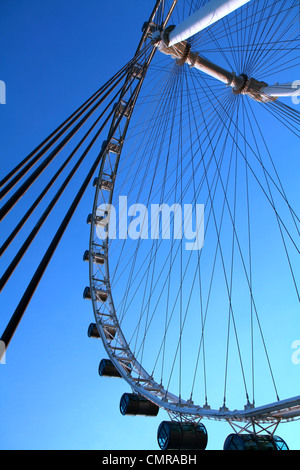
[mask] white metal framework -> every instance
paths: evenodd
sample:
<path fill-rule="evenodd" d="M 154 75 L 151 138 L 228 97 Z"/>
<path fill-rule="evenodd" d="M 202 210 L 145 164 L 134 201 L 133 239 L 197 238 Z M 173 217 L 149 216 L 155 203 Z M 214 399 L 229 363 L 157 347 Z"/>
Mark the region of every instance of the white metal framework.
<path fill-rule="evenodd" d="M 171 46 L 190 38 L 199 32 L 235 11 L 237 9 L 249 2 L 251 0 L 211 0 L 185 20 L 174 28 L 174 30 L 170 32 L 168 46 Z"/>
<path fill-rule="evenodd" d="M 110 133 L 103 147 L 102 163 L 96 183 L 96 191 L 91 221 L 91 233 L 89 249 L 90 281 L 91 295 L 97 327 L 108 355 L 117 369 L 133 390 L 166 410 L 173 415 L 185 416 L 192 420 L 204 418 L 234 422 L 275 422 L 292 420 L 300 416 L 300 395 L 290 398 L 257 406 L 248 399 L 243 409 L 228 409 L 224 404 L 217 409 L 211 409 L 208 403 L 201 405 L 196 404 L 191 400 L 184 400 L 180 395 L 170 392 L 169 388 L 154 378 L 136 356 L 131 344 L 125 336 L 114 300 L 114 292 L 111 284 L 110 259 L 110 242 L 107 236 L 107 211 L 102 213 L 98 209 L 100 204 L 112 204 L 115 186 L 121 154 L 130 120 L 148 69 L 155 52 L 159 50 L 176 60 L 181 67 L 186 64 L 191 68 L 196 68 L 228 86 L 263 103 L 267 103 L 280 96 L 299 95 L 300 89 L 290 84 L 269 86 L 264 82 L 257 81 L 251 77 L 241 75 L 241 71 L 229 72 L 193 51 L 187 39 L 228 15 L 244 5 L 246 9 L 249 1 L 212 0 L 199 9 L 180 25 L 168 32 L 167 26 L 178 2 L 165 2 L 157 1 L 153 12 L 146 26 L 137 53 L 144 49 L 146 54 L 131 70 L 125 83 L 122 96 L 116 106 Z"/>

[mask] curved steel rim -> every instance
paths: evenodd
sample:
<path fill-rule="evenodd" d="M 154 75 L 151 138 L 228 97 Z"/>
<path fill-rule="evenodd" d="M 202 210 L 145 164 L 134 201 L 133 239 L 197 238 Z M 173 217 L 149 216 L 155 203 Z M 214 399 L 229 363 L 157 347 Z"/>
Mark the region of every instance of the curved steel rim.
<path fill-rule="evenodd" d="M 204 418 L 225 421 L 249 422 L 253 420 L 259 422 L 291 421 L 300 417 L 300 396 L 294 397 L 258 407 L 247 404 L 243 410 L 229 410 L 224 407 L 218 409 L 210 409 L 208 405 L 202 406 L 196 405 L 191 401 L 185 401 L 168 391 L 153 379 L 136 359 L 131 350 L 122 331 L 117 318 L 110 286 L 108 251 L 108 245 L 107 241 L 102 244 L 102 251 L 104 258 L 104 268 L 95 261 L 93 255 L 98 252 L 99 246 L 93 242 L 96 229 L 95 218 L 99 201 L 99 194 L 102 190 L 101 184 L 108 145 L 103 150 L 103 157 L 95 193 L 91 225 L 89 252 L 89 270 L 91 297 L 97 328 L 108 356 L 121 375 L 134 391 L 174 415 L 184 415 L 186 419 L 197 420 Z M 97 266 L 97 271 L 103 271 L 103 286 L 107 294 L 107 299 L 105 303 L 108 307 L 105 313 L 100 311 L 103 303 L 99 303 L 99 297 L 97 297 L 97 284 L 99 280 L 95 281 L 93 274 L 95 265 Z M 158 0 L 142 36 L 137 52 L 140 51 L 147 38 L 147 32 L 150 24 L 154 19 L 162 0 Z M 154 54 L 154 47 L 149 61 L 144 68 L 144 73 L 135 100 L 137 99 L 143 81 Z M 113 181 L 107 197 L 111 204 L 114 188 Z M 178 0 L 174 0 L 171 9 L 175 8 Z M 127 119 L 127 128 L 129 123 L 133 108 Z M 163 27 L 165 27 L 170 17 L 170 11 Z M 112 327 L 115 332 L 114 336 L 109 335 Z M 122 148 L 118 156 L 119 161 Z"/>

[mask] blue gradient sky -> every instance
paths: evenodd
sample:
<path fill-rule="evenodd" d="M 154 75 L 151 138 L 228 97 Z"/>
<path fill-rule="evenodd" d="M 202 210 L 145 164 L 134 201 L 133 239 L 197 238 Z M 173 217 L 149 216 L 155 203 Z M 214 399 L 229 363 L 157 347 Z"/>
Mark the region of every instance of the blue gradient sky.
<path fill-rule="evenodd" d="M 86 193 L 38 288 L 6 355 L 6 365 L 0 365 L 0 449 L 157 449 L 156 434 L 160 422 L 168 417 L 163 411 L 155 418 L 133 418 L 120 416 L 119 407 L 120 396 L 130 388 L 122 380 L 102 379 L 98 376 L 98 366 L 105 353 L 100 341 L 91 341 L 86 334 L 89 323 L 93 321 L 91 304 L 82 298 L 83 289 L 88 283 L 88 267 L 82 260 L 83 253 L 88 248 L 89 228 L 85 221 L 92 206 L 94 191 L 91 186 Z M 1 0 L 0 9 L 0 79 L 5 81 L 7 89 L 7 104 L 0 107 L 1 176 L 11 169 L 123 65 L 131 58 L 140 37 L 142 25 L 149 15 L 153 6 L 153 0 L 106 1 L 97 0 Z M 0 323 L 3 330 L 35 269 L 39 256 L 37 251 L 30 250 L 25 258 L 25 268 L 16 270 L 11 281 L 2 293 L 0 307 Z M 221 449 L 231 429 L 223 423 L 207 422 L 209 437 L 208 449 Z M 278 432 L 287 442 L 291 449 L 300 449 L 299 423 L 280 426 Z M 39 236 L 39 249 L 42 254 L 53 234 L 43 230 Z M 1 260 L 1 271 L 18 245 L 18 241 Z M 287 340 L 288 345 L 299 338 L 298 334 Z M 7 221 L 13 224 L 13 216 L 8 216 Z M 26 198 L 21 203 L 26 206 Z"/>

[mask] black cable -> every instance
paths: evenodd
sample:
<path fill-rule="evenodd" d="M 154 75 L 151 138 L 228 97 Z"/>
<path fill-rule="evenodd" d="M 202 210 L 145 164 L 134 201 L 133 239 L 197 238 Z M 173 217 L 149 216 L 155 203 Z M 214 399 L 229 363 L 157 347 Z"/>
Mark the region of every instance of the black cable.
<path fill-rule="evenodd" d="M 49 182 L 22 218 L 6 240 L 0 248 L 0 256 L 3 254 L 15 237 L 19 232 L 32 213 L 48 191 L 52 186 L 56 180 L 63 170 L 73 157 L 83 142 L 87 137 L 105 113 L 110 105 L 111 105 L 118 95 L 120 91 L 118 91 L 105 109 L 97 119 L 90 129 L 87 132 L 84 137 L 63 163 Z M 107 95 L 112 92 L 119 82 L 123 79 L 123 74 L 118 81 L 112 87 Z M 111 112 L 109 116 L 111 116 Z"/>
<path fill-rule="evenodd" d="M 0 181 L 0 187 L 7 183 L 15 174 L 19 170 L 32 158 L 25 168 L 16 175 L 14 179 L 10 181 L 0 193 L 0 199 L 2 199 L 18 182 L 22 177 L 26 175 L 29 170 L 58 140 L 79 118 L 106 90 L 110 85 L 122 75 L 123 77 L 138 58 L 135 58 L 130 61 L 118 72 L 110 79 L 97 91 L 65 121 L 54 131 L 38 146 L 21 162 L 8 174 Z"/>
<path fill-rule="evenodd" d="M 100 105 L 106 98 L 110 92 L 110 89 L 99 102 L 95 104 L 81 120 L 76 125 L 66 136 L 58 145 L 40 165 L 21 186 L 11 197 L 3 206 L 0 211 L 0 221 L 4 218 L 14 206 L 17 202 L 31 186 L 32 184 L 37 178 L 51 162 L 70 140 L 83 125 L 91 115 Z"/>
<path fill-rule="evenodd" d="M 68 210 L 55 235 L 40 263 L 25 291 L 15 311 L 5 329 L 1 337 L 1 341 L 5 344 L 5 348 L 7 349 L 31 299 L 48 265 L 65 231 L 80 201 L 90 182 L 97 167 L 101 160 L 102 156 L 106 150 L 107 146 L 101 150 L 89 171 L 84 181 Z M 120 115 L 114 127 L 107 140 L 109 142 L 117 129 L 125 113 L 131 104 L 131 99 L 129 101 Z M 138 88 L 138 85 L 134 90 L 133 95 Z"/>
<path fill-rule="evenodd" d="M 113 108 L 83 153 L 70 172 L 45 210 L 35 226 L 30 233 L 1 278 L 0 281 L 0 292 L 1 292 L 6 283 L 21 260 L 33 240 L 55 205 L 77 170 L 92 147 L 103 130 L 114 113 L 114 109 Z M 88 131 L 72 153 L 75 153 L 89 134 L 92 129 L 98 122 L 112 105 L 116 97 L 115 95 L 114 97 L 94 123 L 92 128 Z M 131 85 L 131 82 L 128 83 L 127 91 Z"/>

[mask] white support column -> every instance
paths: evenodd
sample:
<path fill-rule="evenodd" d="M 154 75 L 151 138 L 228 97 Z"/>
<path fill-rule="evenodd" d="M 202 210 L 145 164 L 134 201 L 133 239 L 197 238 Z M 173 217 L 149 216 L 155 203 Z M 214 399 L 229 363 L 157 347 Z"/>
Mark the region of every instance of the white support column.
<path fill-rule="evenodd" d="M 177 25 L 173 31 L 169 35 L 169 42 L 168 47 L 185 40 L 221 19 L 250 1 L 251 0 L 211 0 L 207 4 L 198 10 L 181 24 Z"/>
<path fill-rule="evenodd" d="M 287 97 L 291 96 L 291 97 L 300 95 L 300 80 L 296 80 L 296 81 L 289 83 L 279 84 L 269 85 L 265 87 L 261 88 L 261 93 L 266 94 L 272 97 Z"/>

